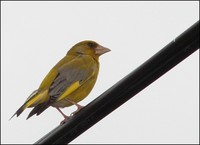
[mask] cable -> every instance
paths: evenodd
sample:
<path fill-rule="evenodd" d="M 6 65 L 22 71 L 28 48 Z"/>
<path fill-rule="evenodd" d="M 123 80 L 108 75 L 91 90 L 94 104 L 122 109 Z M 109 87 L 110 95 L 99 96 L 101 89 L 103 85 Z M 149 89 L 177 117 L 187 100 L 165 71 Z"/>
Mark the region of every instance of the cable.
<path fill-rule="evenodd" d="M 70 119 L 64 124 L 57 127 L 39 140 L 34 144 L 62 144 L 71 142 L 74 139 L 88 129 L 114 110 L 133 97 L 142 90 L 179 63 L 190 55 L 194 52 L 199 49 L 199 21 L 198 21 L 188 29 L 175 39 L 158 52 L 136 69 L 122 79 L 90 103 L 74 116 Z"/>

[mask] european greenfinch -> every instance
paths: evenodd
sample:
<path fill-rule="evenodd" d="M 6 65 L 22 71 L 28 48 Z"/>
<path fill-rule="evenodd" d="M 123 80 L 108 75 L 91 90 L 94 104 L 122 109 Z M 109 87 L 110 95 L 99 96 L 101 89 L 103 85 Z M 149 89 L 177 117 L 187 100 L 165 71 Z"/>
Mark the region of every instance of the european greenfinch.
<path fill-rule="evenodd" d="M 76 105 L 78 109 L 70 115 L 73 115 L 79 111 L 83 106 L 76 104 L 84 99 L 91 91 L 94 86 L 95 82 L 96 82 L 99 71 L 99 56 L 105 53 L 110 51 L 110 49 L 104 47 L 93 41 L 86 40 L 88 41 L 83 41 L 78 43 L 71 48 L 63 59 L 60 60 L 50 71 L 46 76 L 40 85 L 38 89 L 33 92 L 27 99 L 25 102 L 16 112 L 11 118 L 16 115 L 18 116 L 27 108 L 34 107 L 27 117 L 27 119 L 34 115 L 34 114 L 39 115 L 50 106 L 54 107 L 63 115 L 65 119 L 60 123 L 63 123 L 70 118 L 66 115 L 59 109 L 62 108 L 67 107 L 72 105 Z"/>

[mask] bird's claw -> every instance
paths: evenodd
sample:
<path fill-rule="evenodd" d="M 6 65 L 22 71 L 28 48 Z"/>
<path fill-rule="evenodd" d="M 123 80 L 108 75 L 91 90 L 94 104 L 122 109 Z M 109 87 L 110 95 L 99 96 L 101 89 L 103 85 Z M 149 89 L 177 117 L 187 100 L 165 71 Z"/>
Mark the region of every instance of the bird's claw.
<path fill-rule="evenodd" d="M 70 114 L 70 117 L 74 116 L 77 112 L 78 113 L 79 110 L 75 111 Z"/>
<path fill-rule="evenodd" d="M 66 123 L 68 121 L 69 117 L 67 115 L 64 120 L 60 122 L 60 125 L 62 125 Z"/>
<path fill-rule="evenodd" d="M 70 116 L 71 117 L 78 113 L 83 107 L 84 109 L 84 106 L 79 105 L 77 110 L 71 113 Z"/>

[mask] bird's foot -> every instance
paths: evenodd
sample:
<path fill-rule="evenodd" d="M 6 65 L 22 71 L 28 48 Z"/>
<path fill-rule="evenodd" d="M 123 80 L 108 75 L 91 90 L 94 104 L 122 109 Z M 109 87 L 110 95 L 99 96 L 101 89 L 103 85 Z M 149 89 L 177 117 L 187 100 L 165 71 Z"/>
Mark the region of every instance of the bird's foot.
<path fill-rule="evenodd" d="M 65 119 L 62 121 L 61 121 L 60 125 L 63 125 L 69 118 L 69 116 L 65 115 L 57 106 L 56 108 L 62 115 Z"/>
<path fill-rule="evenodd" d="M 83 108 L 85 107 L 83 106 L 82 106 L 78 104 L 75 106 L 77 106 L 77 110 L 71 113 L 70 116 L 71 117 L 75 115 L 77 113 Z"/>
<path fill-rule="evenodd" d="M 65 119 L 59 123 L 61 124 L 59 125 L 62 125 L 67 122 L 70 117 L 65 115 Z"/>

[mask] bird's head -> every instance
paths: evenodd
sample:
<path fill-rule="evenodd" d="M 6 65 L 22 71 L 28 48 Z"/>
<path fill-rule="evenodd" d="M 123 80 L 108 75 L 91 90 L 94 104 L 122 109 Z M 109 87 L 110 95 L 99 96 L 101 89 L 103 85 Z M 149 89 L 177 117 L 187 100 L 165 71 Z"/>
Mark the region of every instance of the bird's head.
<path fill-rule="evenodd" d="M 99 56 L 105 53 L 110 51 L 111 50 L 107 48 L 102 46 L 95 42 L 94 41 L 86 40 L 87 41 L 83 41 L 78 43 L 71 48 L 68 52 L 68 54 L 73 55 L 89 55 L 97 59 L 98 59 Z"/>

